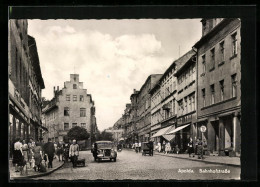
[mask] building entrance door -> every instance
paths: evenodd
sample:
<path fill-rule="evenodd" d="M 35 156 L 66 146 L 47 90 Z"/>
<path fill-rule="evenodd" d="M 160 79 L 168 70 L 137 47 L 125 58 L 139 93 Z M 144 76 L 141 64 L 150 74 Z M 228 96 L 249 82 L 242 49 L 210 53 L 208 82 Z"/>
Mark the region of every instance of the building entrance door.
<path fill-rule="evenodd" d="M 217 121 L 213 121 L 212 124 L 214 131 L 215 136 L 214 139 L 214 146 L 213 150 L 215 151 L 219 151 L 219 122 Z"/>

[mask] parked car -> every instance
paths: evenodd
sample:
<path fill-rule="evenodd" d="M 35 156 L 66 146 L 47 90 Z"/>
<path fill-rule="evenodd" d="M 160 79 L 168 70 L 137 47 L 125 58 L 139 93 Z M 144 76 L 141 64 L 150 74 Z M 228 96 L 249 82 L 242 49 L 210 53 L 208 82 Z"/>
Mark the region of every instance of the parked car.
<path fill-rule="evenodd" d="M 93 155 L 95 161 L 108 160 L 116 162 L 117 156 L 117 152 L 115 151 L 113 142 L 109 141 L 98 141 L 94 143 L 94 147 L 92 151 Z"/>

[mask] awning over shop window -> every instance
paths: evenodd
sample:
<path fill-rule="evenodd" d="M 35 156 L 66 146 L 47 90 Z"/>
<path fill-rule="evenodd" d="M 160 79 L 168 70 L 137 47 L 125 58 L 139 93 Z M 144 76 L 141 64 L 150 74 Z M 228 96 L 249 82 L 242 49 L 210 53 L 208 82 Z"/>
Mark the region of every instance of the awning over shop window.
<path fill-rule="evenodd" d="M 177 128 L 166 133 L 167 135 L 175 133 L 181 130 L 182 129 L 183 129 L 190 125 L 191 124 L 186 124 L 188 125 L 184 125 Z"/>
<path fill-rule="evenodd" d="M 163 135 L 163 136 L 167 141 L 171 141 L 175 136 L 174 134 L 170 134 L 168 135 Z"/>
<path fill-rule="evenodd" d="M 167 133 L 168 131 L 169 130 L 173 128 L 173 126 L 171 126 L 161 129 L 151 137 L 154 138 L 160 136 L 161 136 Z"/>

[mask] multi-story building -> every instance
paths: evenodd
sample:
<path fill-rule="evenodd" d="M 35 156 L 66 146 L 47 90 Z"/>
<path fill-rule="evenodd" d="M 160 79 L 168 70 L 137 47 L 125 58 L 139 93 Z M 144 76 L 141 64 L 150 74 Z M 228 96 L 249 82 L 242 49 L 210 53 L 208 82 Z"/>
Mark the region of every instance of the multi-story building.
<path fill-rule="evenodd" d="M 240 19 L 221 19 L 202 19 L 202 37 L 194 46 L 197 50 L 197 57 L 198 61 L 197 66 L 197 115 L 198 119 L 197 128 L 197 136 L 207 140 L 208 150 L 212 152 L 215 151 L 223 155 L 225 150 L 231 150 L 239 154 L 241 149 L 240 128 L 241 106 L 241 86 L 240 82 L 241 78 L 241 67 L 240 63 L 241 55 L 241 42 L 240 31 L 241 23 Z M 207 127 L 206 132 L 202 134 L 198 128 L 203 125 Z"/>
<path fill-rule="evenodd" d="M 42 136 L 44 131 L 48 130 L 42 126 L 41 117 L 42 106 L 41 97 L 41 92 L 45 87 L 41 72 L 40 64 L 37 49 L 36 43 L 34 38 L 28 35 L 27 31 L 28 27 L 28 23 L 27 20 L 9 20 L 8 44 L 8 52 L 9 58 L 8 58 L 9 88 L 9 134 L 10 142 L 13 142 L 15 138 L 19 138 L 27 140 L 32 137 L 37 142 Z"/>
<path fill-rule="evenodd" d="M 167 69 L 161 77 L 157 83 L 150 91 L 151 96 L 152 100 L 151 109 L 152 107 L 151 113 L 152 117 L 151 118 L 151 133 L 155 143 L 162 142 L 163 140 L 170 141 L 175 138 L 175 134 L 166 134 L 172 130 L 176 129 L 177 115 L 177 106 L 178 104 L 176 99 L 177 95 L 177 79 L 175 75 L 177 66 L 187 57 L 186 53 L 185 55 L 174 61 Z"/>
<path fill-rule="evenodd" d="M 150 89 L 155 85 L 160 78 L 161 76 L 161 74 L 153 74 L 148 77 L 138 93 L 137 100 L 137 117 L 135 122 L 136 124 L 136 129 L 138 136 L 138 140 L 136 141 L 143 142 L 148 141 L 150 136 L 151 124 L 151 97 L 149 93 Z"/>
<path fill-rule="evenodd" d="M 181 151 L 187 150 L 187 145 L 191 136 L 195 140 L 194 134 L 197 115 L 196 117 L 196 52 L 193 50 L 191 50 L 181 57 L 177 62 L 177 66 L 176 71 L 174 75 L 177 79 L 177 90 L 176 99 L 178 104 L 177 107 L 177 129 L 174 130 L 176 136 L 175 140 Z"/>
<path fill-rule="evenodd" d="M 60 91 L 58 86 L 56 91 L 54 86 L 54 97 L 49 103 L 43 110 L 43 114 L 45 119 L 45 123 L 49 130 L 48 134 L 48 138 L 52 138 L 55 141 L 63 141 L 68 132 L 71 128 L 76 126 L 80 126 L 86 129 L 90 134 L 90 138 L 87 143 L 87 146 L 90 146 L 93 135 L 97 130 L 95 115 L 95 107 L 94 102 L 91 95 L 87 93 L 87 90 L 83 88 L 83 82 L 79 82 L 79 74 L 70 74 L 70 81 L 64 82 L 64 87 Z"/>

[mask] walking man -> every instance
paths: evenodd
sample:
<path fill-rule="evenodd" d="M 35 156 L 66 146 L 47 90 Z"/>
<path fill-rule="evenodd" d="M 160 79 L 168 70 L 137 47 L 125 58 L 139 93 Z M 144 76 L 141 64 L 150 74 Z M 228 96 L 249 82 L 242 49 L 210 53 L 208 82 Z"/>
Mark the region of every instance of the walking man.
<path fill-rule="evenodd" d="M 76 144 L 76 140 L 74 138 L 73 142 L 74 143 L 70 145 L 69 154 L 69 158 L 70 156 L 73 166 L 73 168 L 76 167 L 77 159 L 79 155 L 79 146 L 80 145 Z"/>
<path fill-rule="evenodd" d="M 51 142 L 51 138 L 48 138 L 48 142 L 45 144 L 44 145 L 44 153 L 47 154 L 49 162 L 48 164 L 48 168 L 52 168 L 53 166 L 52 164 L 55 151 L 54 145 L 52 141 Z"/>

